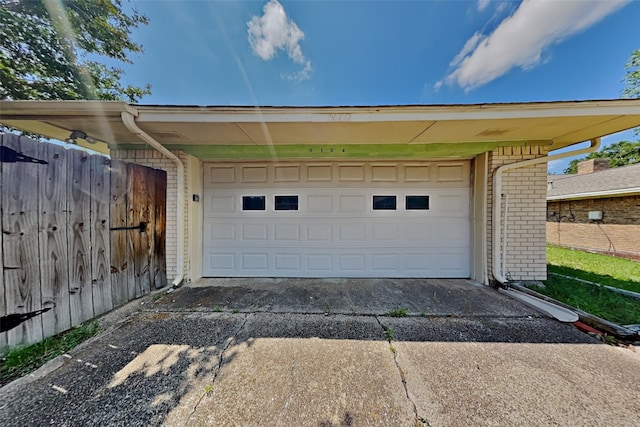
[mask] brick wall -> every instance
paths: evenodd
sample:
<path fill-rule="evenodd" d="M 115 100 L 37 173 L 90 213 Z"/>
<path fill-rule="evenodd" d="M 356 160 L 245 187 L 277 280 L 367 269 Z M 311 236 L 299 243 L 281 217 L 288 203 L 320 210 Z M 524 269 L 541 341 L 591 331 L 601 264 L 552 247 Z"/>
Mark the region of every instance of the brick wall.
<path fill-rule="evenodd" d="M 516 169 L 503 173 L 502 193 L 509 196 L 507 235 L 507 245 L 506 274 L 514 280 L 546 280 L 546 245 L 545 226 L 547 175 L 547 164 L 543 162 L 537 165 Z M 537 146 L 525 146 L 523 147 L 507 147 L 499 148 L 490 153 L 489 161 L 488 204 L 488 253 L 489 273 L 492 268 L 492 229 L 493 173 L 499 166 L 548 155 L 545 147 Z M 504 219 L 505 198 L 502 197 L 502 211 Z M 502 235 L 502 224 L 500 230 Z"/>
<path fill-rule="evenodd" d="M 640 196 L 636 196 L 616 197 L 576 200 L 549 201 L 547 204 L 547 221 L 552 222 L 583 223 L 591 223 L 588 217 L 588 211 L 599 211 L 603 212 L 603 216 L 601 224 L 630 224 L 640 225 Z"/>
<path fill-rule="evenodd" d="M 166 229 L 166 246 L 167 278 L 170 283 L 176 277 L 177 241 L 177 169 L 174 162 L 155 150 L 151 149 L 149 150 L 111 150 L 111 156 L 125 161 L 164 170 L 167 172 Z M 172 150 L 173 153 L 180 158 L 185 166 L 185 203 L 184 208 L 185 224 L 184 235 L 185 245 L 182 249 L 184 256 L 184 271 L 187 276 L 189 269 L 189 257 L 186 248 L 189 247 L 188 225 L 186 220 L 189 214 L 189 192 L 187 174 L 188 176 L 187 160 L 190 156 L 182 151 L 178 150 Z"/>
<path fill-rule="evenodd" d="M 577 200 L 549 201 L 547 205 L 547 214 L 546 233 L 548 242 L 556 245 L 638 259 L 640 255 L 640 196 L 605 198 Z M 601 221 L 591 221 L 588 217 L 588 211 L 600 211 L 604 213 Z"/>

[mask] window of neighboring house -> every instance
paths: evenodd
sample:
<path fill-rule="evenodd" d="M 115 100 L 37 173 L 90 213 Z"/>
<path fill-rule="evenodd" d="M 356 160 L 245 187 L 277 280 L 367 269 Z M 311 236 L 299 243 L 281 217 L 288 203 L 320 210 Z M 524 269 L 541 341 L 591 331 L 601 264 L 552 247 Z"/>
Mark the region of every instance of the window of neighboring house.
<path fill-rule="evenodd" d="M 250 195 L 246 196 L 242 196 L 242 211 L 262 211 L 266 210 L 266 197 L 263 195 Z"/>
<path fill-rule="evenodd" d="M 405 210 L 429 210 L 429 195 L 407 195 L 405 199 Z"/>
<path fill-rule="evenodd" d="M 296 211 L 298 210 L 298 195 L 282 195 L 280 196 L 274 196 L 274 206 L 275 210 Z"/>
<path fill-rule="evenodd" d="M 373 195 L 373 210 L 397 210 L 396 196 L 394 195 Z"/>

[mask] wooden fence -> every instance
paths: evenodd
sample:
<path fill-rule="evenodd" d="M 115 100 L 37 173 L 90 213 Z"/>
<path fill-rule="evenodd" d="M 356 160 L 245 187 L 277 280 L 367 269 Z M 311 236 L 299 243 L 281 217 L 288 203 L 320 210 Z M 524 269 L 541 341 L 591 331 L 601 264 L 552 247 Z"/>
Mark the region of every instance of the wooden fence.
<path fill-rule="evenodd" d="M 0 134 L 0 210 L 2 231 L 0 238 L 0 349 L 19 344 L 34 343 L 86 321 L 166 284 L 165 245 L 166 172 L 124 162 L 49 143 L 43 143 L 11 134 Z"/>

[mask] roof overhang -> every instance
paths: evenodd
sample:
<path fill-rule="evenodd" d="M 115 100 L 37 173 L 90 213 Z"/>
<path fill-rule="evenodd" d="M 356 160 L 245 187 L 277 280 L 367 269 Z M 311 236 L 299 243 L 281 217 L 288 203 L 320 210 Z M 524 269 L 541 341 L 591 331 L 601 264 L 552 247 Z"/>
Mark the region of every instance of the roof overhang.
<path fill-rule="evenodd" d="M 584 199 L 604 198 L 615 197 L 619 197 L 636 196 L 640 195 L 640 187 L 636 187 L 632 188 L 628 188 L 612 190 L 600 191 L 587 192 L 561 195 L 547 196 L 547 201 L 577 200 Z"/>
<path fill-rule="evenodd" d="M 79 130 L 113 148 L 119 147 L 136 148 L 145 144 L 140 138 L 128 130 L 120 117 L 124 111 L 134 115 L 138 126 L 164 146 L 174 149 L 183 149 L 205 159 L 213 153 L 234 153 L 241 156 L 252 146 L 262 153 L 273 152 L 271 146 L 284 152 L 294 147 L 311 150 L 325 146 L 333 148 L 350 147 L 356 153 L 374 145 L 387 148 L 381 151 L 423 153 L 428 146 L 434 150 L 431 154 L 450 152 L 462 156 L 487 151 L 492 147 L 510 145 L 545 145 L 552 150 L 640 126 L 640 100 L 601 100 L 498 104 L 335 107 L 262 107 L 133 105 L 114 101 L 0 101 L 0 123 L 62 141 L 67 138 L 72 130 Z"/>

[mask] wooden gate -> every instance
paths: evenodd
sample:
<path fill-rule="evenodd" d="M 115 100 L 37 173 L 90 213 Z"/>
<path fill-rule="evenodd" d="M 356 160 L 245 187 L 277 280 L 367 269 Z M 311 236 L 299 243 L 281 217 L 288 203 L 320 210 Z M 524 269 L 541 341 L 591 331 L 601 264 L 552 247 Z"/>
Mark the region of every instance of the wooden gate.
<path fill-rule="evenodd" d="M 166 285 L 165 246 L 166 172 L 124 162 L 51 143 L 42 143 L 12 134 L 0 134 L 0 210 L 2 231 L 0 238 L 0 349 L 18 344 L 34 343 L 99 315 L 142 295 Z"/>

